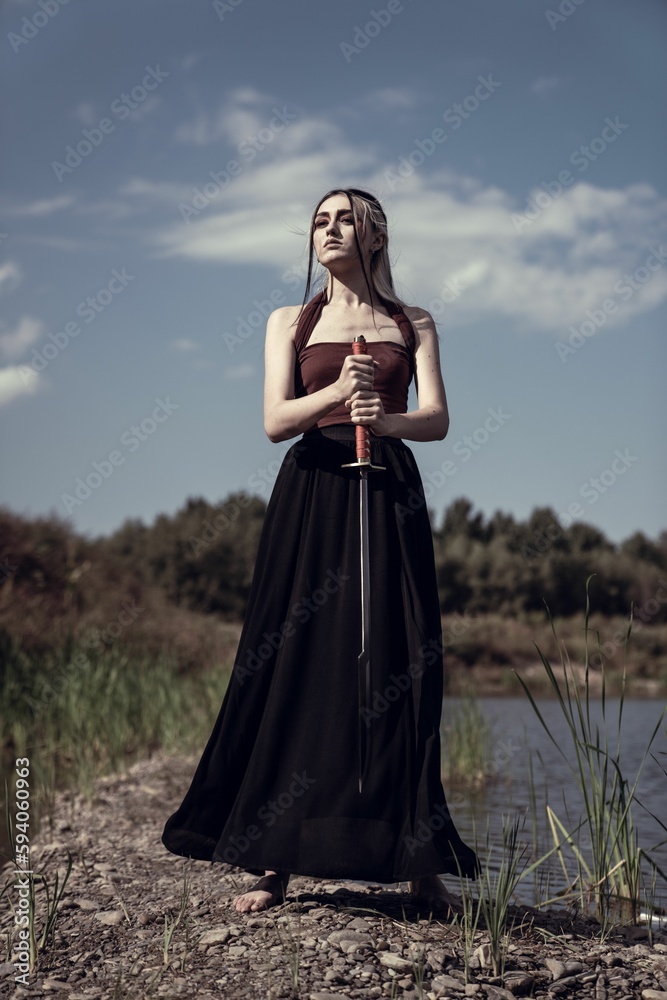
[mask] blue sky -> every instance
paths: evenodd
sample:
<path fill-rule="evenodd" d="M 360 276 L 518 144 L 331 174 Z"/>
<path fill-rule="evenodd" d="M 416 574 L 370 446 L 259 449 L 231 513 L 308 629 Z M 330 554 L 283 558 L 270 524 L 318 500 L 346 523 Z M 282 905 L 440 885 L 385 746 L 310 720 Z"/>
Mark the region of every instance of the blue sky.
<path fill-rule="evenodd" d="M 192 495 L 218 502 L 232 490 L 248 489 L 267 499 L 287 443 L 271 444 L 262 426 L 264 314 L 277 305 L 300 303 L 304 294 L 305 230 L 316 200 L 332 186 L 367 186 L 382 198 L 390 223 L 390 251 L 399 295 L 434 314 L 452 423 L 445 442 L 412 443 L 437 518 L 454 497 L 467 496 L 487 517 L 499 508 L 523 519 L 536 506 L 550 505 L 563 519 L 592 522 L 616 542 L 640 528 L 653 538 L 664 528 L 665 327 L 667 291 L 667 215 L 665 117 L 667 8 L 658 0 L 558 0 L 460 0 L 275 4 L 264 0 L 221 2 L 12 0 L 0 12 L 3 158 L 0 200 L 0 399 L 3 422 L 1 503 L 31 516 L 55 511 L 88 536 L 108 533 L 132 516 L 150 523 L 159 512 L 173 513 Z"/>

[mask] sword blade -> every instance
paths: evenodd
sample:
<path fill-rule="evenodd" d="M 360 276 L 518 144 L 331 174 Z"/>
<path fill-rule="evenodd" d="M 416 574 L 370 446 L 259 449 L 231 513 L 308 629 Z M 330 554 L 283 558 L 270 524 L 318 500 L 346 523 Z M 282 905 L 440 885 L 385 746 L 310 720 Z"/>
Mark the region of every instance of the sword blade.
<path fill-rule="evenodd" d="M 370 600 L 370 562 L 368 506 L 368 468 L 361 468 L 360 473 L 360 567 L 361 593 L 361 651 L 358 658 L 359 730 L 359 792 L 362 792 L 364 771 L 370 754 L 370 728 L 368 724 L 371 698 L 370 655 L 370 621 L 371 617 Z"/>

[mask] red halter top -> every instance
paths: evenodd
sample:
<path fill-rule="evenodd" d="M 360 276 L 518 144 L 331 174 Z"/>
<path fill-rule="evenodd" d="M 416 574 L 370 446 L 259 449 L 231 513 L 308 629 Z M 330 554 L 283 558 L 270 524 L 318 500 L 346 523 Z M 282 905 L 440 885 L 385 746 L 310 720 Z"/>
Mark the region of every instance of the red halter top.
<path fill-rule="evenodd" d="M 327 293 L 323 290 L 307 303 L 300 316 L 295 335 L 296 362 L 295 369 L 295 398 L 313 393 L 335 382 L 339 376 L 345 357 L 352 353 L 351 342 L 321 342 L 308 345 L 307 341 L 320 317 Z M 416 336 L 411 322 L 397 304 L 379 296 L 382 303 L 403 334 L 404 345 L 386 340 L 366 343 L 366 351 L 381 364 L 376 370 L 374 384 L 386 413 L 407 413 L 408 389 L 414 373 L 414 355 Z M 321 427 L 333 424 L 351 424 L 350 410 L 343 403 L 318 420 L 315 426 Z"/>

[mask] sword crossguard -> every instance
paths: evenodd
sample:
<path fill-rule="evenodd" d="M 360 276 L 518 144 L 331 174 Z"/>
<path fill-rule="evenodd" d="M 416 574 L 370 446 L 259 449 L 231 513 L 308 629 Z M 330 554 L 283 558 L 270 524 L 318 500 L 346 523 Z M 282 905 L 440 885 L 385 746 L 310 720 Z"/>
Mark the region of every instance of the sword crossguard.
<path fill-rule="evenodd" d="M 346 463 L 341 466 L 342 468 L 353 467 L 351 468 L 382 470 L 387 468 L 380 465 L 374 465 L 371 461 L 370 436 L 370 432 L 368 427 L 363 425 L 355 425 L 356 462 Z M 352 354 L 357 355 L 365 353 L 366 341 L 364 335 L 359 335 L 352 341 Z"/>

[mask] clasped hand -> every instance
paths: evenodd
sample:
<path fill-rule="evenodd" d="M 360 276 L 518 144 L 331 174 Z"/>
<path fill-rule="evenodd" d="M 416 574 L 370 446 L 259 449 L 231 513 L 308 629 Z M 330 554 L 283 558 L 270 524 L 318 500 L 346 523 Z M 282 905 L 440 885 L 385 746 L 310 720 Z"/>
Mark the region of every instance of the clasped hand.
<path fill-rule="evenodd" d="M 339 380 L 341 391 L 344 395 L 344 405 L 350 410 L 352 423 L 367 426 L 374 434 L 381 436 L 386 433 L 386 416 L 381 398 L 373 387 L 375 369 L 380 364 L 369 355 L 348 355 L 345 359 Z"/>

